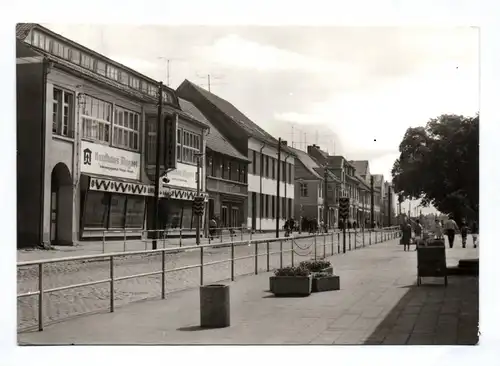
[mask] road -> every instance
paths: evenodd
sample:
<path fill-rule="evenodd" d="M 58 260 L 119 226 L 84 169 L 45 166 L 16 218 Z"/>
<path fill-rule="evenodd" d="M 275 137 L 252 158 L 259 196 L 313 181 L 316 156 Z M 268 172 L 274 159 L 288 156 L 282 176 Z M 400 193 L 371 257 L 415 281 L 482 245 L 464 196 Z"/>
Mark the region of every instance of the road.
<path fill-rule="evenodd" d="M 105 283 L 93 286 L 67 290 L 46 294 L 44 298 L 44 321 L 48 323 L 69 318 L 77 315 L 105 311 L 109 309 L 109 284 Z M 70 262 L 63 262 L 44 265 L 43 280 L 44 288 L 53 288 L 109 278 L 109 261 L 89 261 L 75 260 Z M 115 284 L 114 295 L 115 306 L 119 307 L 129 303 L 151 298 L 158 298 L 161 293 L 161 275 L 148 276 L 120 281 Z M 137 256 L 125 256 L 114 261 L 114 278 L 161 270 L 161 253 Z M 166 293 L 198 287 L 200 283 L 199 267 L 166 273 Z M 18 299 L 18 329 L 25 329 L 36 325 L 38 313 L 37 295 Z M 38 271 L 36 266 L 18 268 L 18 293 L 36 291 L 38 287 Z M 200 254 L 197 250 L 182 253 L 168 254 L 166 258 L 166 270 L 200 264 Z M 231 270 L 229 261 L 206 266 L 204 270 L 204 284 L 230 279 Z M 296 240 L 294 255 L 294 263 L 314 257 L 313 238 L 301 238 Z M 322 238 L 318 238 L 316 248 L 317 257 L 323 257 L 324 251 L 327 256 L 338 252 L 338 235 L 332 234 L 325 243 Z M 204 264 L 230 259 L 230 247 L 205 249 L 203 258 Z M 235 276 L 250 274 L 255 272 L 255 261 L 253 257 L 235 261 Z M 266 243 L 258 244 L 258 272 L 267 271 Z M 255 251 L 254 245 L 235 246 L 235 258 L 254 255 Z M 272 254 L 270 258 L 270 271 L 280 267 L 280 254 Z M 358 233 L 355 240 L 353 234 L 351 247 L 362 247 L 363 237 Z M 289 251 L 283 254 L 282 265 L 291 265 L 292 255 Z M 270 252 L 279 252 L 280 244 L 276 242 L 270 244 Z M 283 250 L 291 249 L 291 241 L 283 242 Z M 369 243 L 368 233 L 365 233 L 365 245 Z M 371 243 L 375 243 L 373 232 Z M 333 247 L 331 240 L 332 236 L 334 240 Z"/>

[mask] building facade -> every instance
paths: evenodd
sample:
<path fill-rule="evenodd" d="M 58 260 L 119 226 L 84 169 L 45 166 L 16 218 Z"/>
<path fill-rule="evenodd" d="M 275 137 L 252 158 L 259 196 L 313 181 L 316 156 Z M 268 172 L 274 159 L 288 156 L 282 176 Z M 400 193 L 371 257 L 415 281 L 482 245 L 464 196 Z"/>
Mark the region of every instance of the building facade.
<path fill-rule="evenodd" d="M 206 190 L 208 197 L 206 215 L 206 222 L 215 219 L 218 227 L 225 228 L 239 228 L 246 225 L 246 220 L 248 189 L 248 168 L 249 160 L 225 139 L 215 126 L 191 103 L 184 99 L 180 99 L 180 104 L 184 110 L 209 126 L 210 130 L 206 138 Z"/>
<path fill-rule="evenodd" d="M 83 239 L 99 238 L 103 236 L 138 237 L 152 219 L 147 215 L 152 212 L 155 179 L 151 180 L 151 168 L 152 150 L 156 150 L 156 127 L 151 120 L 157 120 L 158 83 L 143 75 L 36 24 L 18 24 L 16 31 L 18 50 L 17 58 L 18 116 L 18 206 L 18 246 L 33 246 L 41 243 L 70 244 Z M 184 167 L 193 175 L 192 160 L 193 152 L 204 150 L 203 133 L 208 127 L 184 114 L 180 108 L 177 97 L 172 89 L 164 88 L 162 94 L 165 117 L 175 119 L 181 136 L 189 130 L 200 137 L 183 139 L 178 146 L 178 171 L 171 172 L 172 177 L 178 172 L 192 186 L 191 179 L 185 178 Z M 184 183 L 172 184 L 162 188 L 159 195 L 165 199 L 190 197 Z M 29 213 L 34 202 L 41 202 L 35 213 Z M 32 132 L 37 136 L 36 143 L 26 136 Z M 35 173 L 30 173 L 32 161 L 37 161 Z M 35 185 L 37 194 L 25 195 Z"/>
<path fill-rule="evenodd" d="M 278 162 L 278 141 L 246 116 L 229 102 L 186 80 L 177 89 L 178 95 L 194 104 L 220 133 L 241 154 L 247 157 L 249 161 L 247 176 L 247 210 L 245 223 L 247 227 L 257 231 L 268 231 L 275 230 L 277 219 L 279 227 L 283 226 L 287 217 L 293 216 L 294 183 L 294 155 L 286 144 L 282 144 L 280 160 Z M 277 195 L 278 179 L 278 165 L 280 172 L 280 196 Z M 277 213 L 278 202 L 281 208 Z"/>

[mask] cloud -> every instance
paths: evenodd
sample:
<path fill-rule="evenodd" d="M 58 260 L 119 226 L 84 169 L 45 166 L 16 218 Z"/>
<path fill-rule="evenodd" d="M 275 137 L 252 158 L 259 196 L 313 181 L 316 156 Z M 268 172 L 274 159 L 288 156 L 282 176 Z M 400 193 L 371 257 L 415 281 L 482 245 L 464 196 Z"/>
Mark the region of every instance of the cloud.
<path fill-rule="evenodd" d="M 360 71 L 353 67 L 347 63 L 341 63 L 333 61 L 326 61 L 320 58 L 309 57 L 302 54 L 281 49 L 273 45 L 267 44 L 263 44 L 246 39 L 236 34 L 232 34 L 218 39 L 210 46 L 201 48 L 201 52 L 207 61 L 221 64 L 237 68 L 242 68 L 258 70 L 281 71 L 299 71 L 307 73 L 324 74 L 332 75 L 339 79 L 347 80 L 348 74 L 352 81 Z"/>

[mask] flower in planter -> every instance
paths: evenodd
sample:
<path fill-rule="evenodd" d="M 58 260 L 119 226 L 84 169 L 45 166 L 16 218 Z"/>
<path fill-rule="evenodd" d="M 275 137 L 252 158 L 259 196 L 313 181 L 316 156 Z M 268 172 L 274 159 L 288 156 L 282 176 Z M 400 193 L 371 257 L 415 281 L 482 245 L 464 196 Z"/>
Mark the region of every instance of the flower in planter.
<path fill-rule="evenodd" d="M 288 266 L 290 267 L 286 267 L 278 269 L 274 271 L 274 275 L 280 277 L 284 276 L 295 277 L 302 277 L 309 276 L 310 272 L 307 268 L 303 267 L 294 267 Z"/>
<path fill-rule="evenodd" d="M 331 263 L 330 261 L 322 260 L 316 260 L 312 261 L 304 261 L 299 264 L 299 267 L 307 268 L 310 272 L 319 272 L 324 269 L 331 267 Z"/>
<path fill-rule="evenodd" d="M 313 278 L 318 278 L 333 277 L 333 274 L 331 274 L 327 272 L 313 272 Z"/>

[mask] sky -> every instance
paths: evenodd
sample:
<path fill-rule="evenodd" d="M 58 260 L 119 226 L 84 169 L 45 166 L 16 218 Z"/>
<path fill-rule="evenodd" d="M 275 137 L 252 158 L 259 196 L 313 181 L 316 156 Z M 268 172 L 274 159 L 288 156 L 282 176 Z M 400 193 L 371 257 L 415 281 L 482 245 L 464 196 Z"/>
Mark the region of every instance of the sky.
<path fill-rule="evenodd" d="M 477 27 L 302 27 L 283 26 L 269 27 L 151 26 L 42 24 L 48 28 L 153 78 L 163 81 L 175 89 L 185 78 L 207 89 L 209 73 L 212 92 L 229 101 L 260 126 L 277 138 L 281 137 L 296 148 L 303 149 L 314 142 L 331 154 L 340 154 L 349 160 L 369 160 L 371 172 L 390 180 L 390 172 L 395 159 L 399 156 L 398 148 L 407 128 L 426 124 L 429 119 L 445 113 L 473 115 L 479 111 L 479 36 Z M 167 60 L 169 60 L 169 76 L 167 81 Z M 434 211 L 430 207 L 422 213 Z M 419 202 L 411 202 L 414 208 Z"/>

